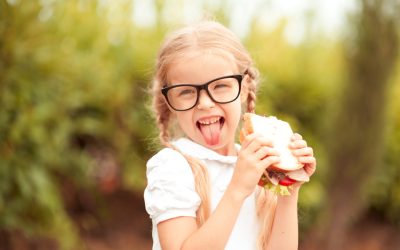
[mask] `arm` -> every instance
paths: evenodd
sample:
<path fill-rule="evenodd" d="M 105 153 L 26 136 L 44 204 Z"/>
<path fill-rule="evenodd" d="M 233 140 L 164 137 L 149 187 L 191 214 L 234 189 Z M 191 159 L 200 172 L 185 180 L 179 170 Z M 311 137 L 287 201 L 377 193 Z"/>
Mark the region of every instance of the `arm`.
<path fill-rule="evenodd" d="M 270 238 L 267 249 L 298 249 L 298 230 L 297 207 L 298 195 L 299 187 L 294 187 L 290 196 L 278 196 L 278 200 L 274 219 Z"/>
<path fill-rule="evenodd" d="M 298 249 L 298 225 L 297 206 L 299 189 L 303 183 L 297 183 L 293 185 L 290 196 L 278 196 L 277 206 L 272 229 L 270 240 L 268 244 L 268 249 Z M 304 169 L 310 177 L 315 172 L 316 166 L 316 160 L 314 157 L 312 148 L 308 147 L 306 143 L 299 134 L 294 134 L 292 138 L 292 142 L 290 146 L 294 155 L 297 157 L 300 163 L 304 164 Z"/>
<path fill-rule="evenodd" d="M 196 222 L 195 218 L 189 217 L 180 217 L 171 219 L 158 224 L 158 230 L 160 242 L 163 249 L 223 249 L 225 246 L 228 240 L 244 200 L 236 195 L 234 193 L 233 188 L 228 187 L 219 204 L 210 217 L 201 227 L 197 228 Z"/>
<path fill-rule="evenodd" d="M 232 180 L 218 205 L 206 222 L 202 226 L 197 227 L 195 218 L 187 217 L 180 217 L 171 219 L 158 224 L 158 232 L 161 245 L 163 249 L 224 249 L 231 233 L 243 203 L 246 197 L 253 193 L 260 177 L 265 169 L 270 165 L 279 162 L 279 157 L 276 157 L 277 153 L 272 147 L 271 141 L 253 134 L 246 137 L 239 154 Z"/>

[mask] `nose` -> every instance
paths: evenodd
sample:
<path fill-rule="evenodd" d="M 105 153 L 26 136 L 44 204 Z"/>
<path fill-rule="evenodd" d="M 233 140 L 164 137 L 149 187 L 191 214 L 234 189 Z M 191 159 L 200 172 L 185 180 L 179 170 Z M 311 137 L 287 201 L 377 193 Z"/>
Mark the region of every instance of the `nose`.
<path fill-rule="evenodd" d="M 197 105 L 198 109 L 207 109 L 215 107 L 215 103 L 214 102 L 210 97 L 207 92 L 204 89 L 199 92 L 199 98 L 198 103 Z"/>

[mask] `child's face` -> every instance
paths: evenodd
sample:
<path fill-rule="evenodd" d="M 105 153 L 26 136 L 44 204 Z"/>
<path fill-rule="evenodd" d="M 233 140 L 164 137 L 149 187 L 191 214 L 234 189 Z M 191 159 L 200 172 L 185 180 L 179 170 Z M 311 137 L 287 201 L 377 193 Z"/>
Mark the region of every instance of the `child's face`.
<path fill-rule="evenodd" d="M 205 90 L 201 90 L 197 104 L 191 109 L 184 111 L 179 111 L 171 110 L 176 116 L 179 124 L 184 133 L 192 140 L 223 155 L 231 155 L 235 154 L 234 144 L 236 130 L 240 120 L 241 114 L 241 103 L 245 101 L 243 90 L 241 96 L 234 101 L 229 103 L 223 104 L 216 103 L 210 98 Z M 186 84 L 191 84 L 200 85 L 219 77 L 231 75 L 239 74 L 238 69 L 233 60 L 227 58 L 216 54 L 209 53 L 193 52 L 190 56 L 186 56 L 170 66 L 168 73 L 168 79 L 169 85 Z"/>

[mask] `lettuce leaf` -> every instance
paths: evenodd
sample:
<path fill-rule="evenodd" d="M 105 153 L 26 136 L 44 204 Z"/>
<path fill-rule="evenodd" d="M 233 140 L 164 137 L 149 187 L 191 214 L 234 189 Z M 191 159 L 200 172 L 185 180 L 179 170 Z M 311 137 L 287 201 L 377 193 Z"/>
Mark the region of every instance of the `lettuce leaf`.
<path fill-rule="evenodd" d="M 277 195 L 286 196 L 290 195 L 289 189 L 293 189 L 292 188 L 290 185 L 289 187 L 280 185 L 274 185 L 270 183 L 268 183 L 264 185 L 264 188 Z"/>

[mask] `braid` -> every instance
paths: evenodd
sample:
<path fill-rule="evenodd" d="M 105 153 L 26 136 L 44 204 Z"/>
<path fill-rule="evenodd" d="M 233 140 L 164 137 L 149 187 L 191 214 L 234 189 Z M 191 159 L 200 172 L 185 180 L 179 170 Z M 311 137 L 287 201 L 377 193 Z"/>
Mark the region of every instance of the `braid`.
<path fill-rule="evenodd" d="M 246 70 L 245 75 L 246 73 L 249 77 L 249 79 L 247 82 L 248 93 L 247 102 L 247 112 L 252 113 L 256 112 L 255 111 L 256 99 L 256 92 L 257 88 L 258 76 L 259 75 L 258 70 L 253 67 L 250 67 Z"/>
<path fill-rule="evenodd" d="M 260 220 L 261 224 L 261 229 L 258 236 L 258 250 L 265 250 L 270 237 L 272 229 L 273 221 L 275 215 L 277 203 L 277 195 L 261 187 L 257 187 L 256 199 L 257 211 L 257 215 Z"/>
<path fill-rule="evenodd" d="M 258 236 L 258 249 L 266 249 L 271 233 L 273 223 L 273 219 L 275 215 L 276 208 L 277 202 L 277 196 L 264 188 L 258 187 L 257 190 L 256 197 L 257 215 L 261 222 L 261 229 Z M 248 91 L 247 102 L 247 112 L 253 113 L 255 112 L 256 98 L 257 85 L 259 80 L 259 73 L 257 69 L 251 66 L 245 72 L 249 77 L 247 84 Z"/>
<path fill-rule="evenodd" d="M 170 117 L 170 113 L 166 104 L 162 96 L 160 95 L 155 94 L 156 97 L 153 100 L 153 110 L 155 110 L 156 119 L 156 123 L 158 127 L 160 132 L 159 136 L 160 140 L 163 145 L 167 146 L 168 142 L 169 134 L 168 130 Z M 152 90 L 155 92 L 158 90 Z"/>
<path fill-rule="evenodd" d="M 185 154 L 182 155 L 187 159 L 190 166 L 194 175 L 195 183 L 195 189 L 201 199 L 201 203 L 198 210 L 196 212 L 196 217 L 197 225 L 200 226 L 209 218 L 211 210 L 210 201 L 211 203 L 210 194 L 209 175 L 206 166 L 200 160 Z"/>
<path fill-rule="evenodd" d="M 255 105 L 256 97 L 255 90 L 251 89 L 250 89 L 248 94 L 247 103 L 247 112 L 251 113 L 255 113 Z"/>
<path fill-rule="evenodd" d="M 251 79 L 256 80 L 258 80 L 259 76 L 259 72 L 258 71 L 255 67 L 251 66 L 245 71 L 247 72 L 245 73 L 249 75 Z"/>
<path fill-rule="evenodd" d="M 159 123 L 160 135 L 159 135 L 161 143 L 165 146 L 170 147 L 170 144 L 168 139 L 169 137 L 168 128 L 167 124 L 163 125 L 165 124 Z"/>
<path fill-rule="evenodd" d="M 168 125 L 169 121 L 170 113 L 164 101 L 163 105 L 160 103 L 159 107 L 156 118 L 158 127 L 160 131 L 160 135 L 159 136 L 162 144 L 167 147 L 171 148 L 181 153 L 185 157 L 189 164 L 193 173 L 195 182 L 195 189 L 200 197 L 201 201 L 199 208 L 196 212 L 196 219 L 198 226 L 202 225 L 210 216 L 210 196 L 209 177 L 208 172 L 205 165 L 199 160 L 186 154 L 185 154 L 172 144 L 169 142 L 169 138 Z M 162 112 L 162 106 L 167 108 L 166 112 Z"/>

